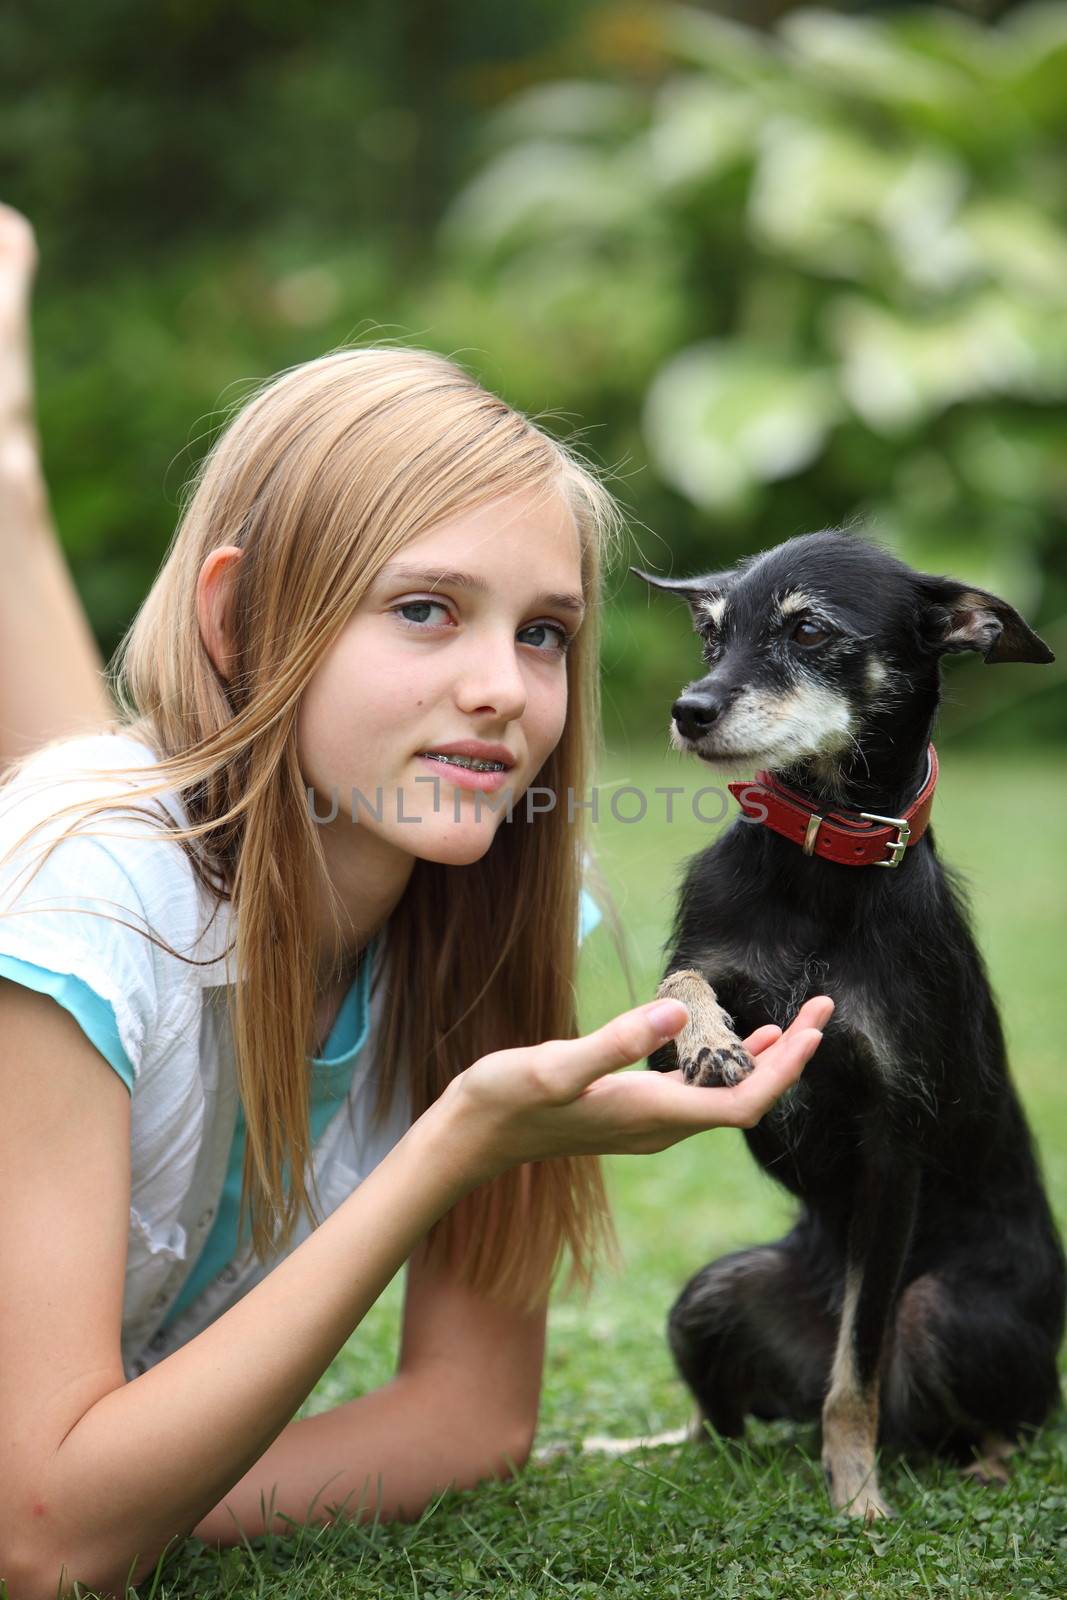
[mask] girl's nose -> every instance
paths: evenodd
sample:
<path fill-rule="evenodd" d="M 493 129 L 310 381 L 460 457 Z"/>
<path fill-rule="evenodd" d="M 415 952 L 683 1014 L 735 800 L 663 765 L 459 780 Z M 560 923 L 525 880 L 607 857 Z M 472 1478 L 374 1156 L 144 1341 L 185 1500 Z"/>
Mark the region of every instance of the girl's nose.
<path fill-rule="evenodd" d="M 513 720 L 523 715 L 528 697 L 526 684 L 518 654 L 518 646 L 512 634 L 506 633 L 502 637 L 485 634 L 476 639 L 472 634 L 462 670 L 456 684 L 456 704 L 462 710 L 470 714 L 480 711 L 491 711 L 503 720 Z"/>

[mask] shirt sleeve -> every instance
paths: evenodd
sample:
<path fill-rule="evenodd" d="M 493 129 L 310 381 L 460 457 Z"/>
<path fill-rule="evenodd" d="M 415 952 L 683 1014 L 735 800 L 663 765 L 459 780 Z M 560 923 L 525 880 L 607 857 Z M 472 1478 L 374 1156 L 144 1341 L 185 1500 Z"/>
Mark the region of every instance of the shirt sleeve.
<path fill-rule="evenodd" d="M 135 1075 L 133 1066 L 123 1047 L 113 1008 L 80 979 L 64 974 L 0 953 L 0 977 L 51 996 L 75 1018 L 90 1041 L 110 1064 L 131 1093 Z"/>
<path fill-rule="evenodd" d="M 159 999 L 151 920 L 141 894 L 139 862 L 151 874 L 153 845 L 146 836 L 153 824 L 117 809 L 77 823 L 83 831 L 62 838 L 70 819 L 48 817 L 26 840 L 22 836 L 40 814 L 41 805 L 27 804 L 24 796 L 0 790 L 0 976 L 53 996 L 70 1014 L 131 1089 L 156 1026 Z M 95 830 L 133 834 L 131 844 L 91 836 Z M 61 786 L 50 802 L 54 810 L 66 797 Z M 55 840 L 59 841 L 38 868 L 45 849 Z M 124 851 L 122 858 L 108 846 L 114 842 Z"/>

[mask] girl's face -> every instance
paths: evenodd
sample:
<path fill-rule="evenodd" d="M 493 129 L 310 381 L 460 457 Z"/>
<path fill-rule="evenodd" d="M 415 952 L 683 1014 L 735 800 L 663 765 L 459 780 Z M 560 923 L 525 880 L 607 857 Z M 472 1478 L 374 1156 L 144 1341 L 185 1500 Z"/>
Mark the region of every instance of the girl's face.
<path fill-rule="evenodd" d="M 458 865 L 483 857 L 506 818 L 509 794 L 518 825 L 528 803 L 520 801 L 564 731 L 567 708 L 566 642 L 582 620 L 582 588 L 578 529 L 562 496 L 522 491 L 483 505 L 437 527 L 400 551 L 379 575 L 308 684 L 298 712 L 297 739 L 301 766 L 334 866 L 374 862 L 388 873 L 390 855 Z M 509 770 L 488 779 L 423 753 L 469 739 L 497 747 Z"/>

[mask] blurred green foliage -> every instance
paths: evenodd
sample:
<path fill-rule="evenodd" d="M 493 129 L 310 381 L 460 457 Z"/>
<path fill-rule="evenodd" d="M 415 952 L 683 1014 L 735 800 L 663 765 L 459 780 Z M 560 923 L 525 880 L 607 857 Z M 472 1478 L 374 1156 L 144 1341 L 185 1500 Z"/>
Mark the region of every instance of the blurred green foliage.
<path fill-rule="evenodd" d="M 1067 609 L 1067 471 L 1063 403 L 1067 396 L 1067 6 L 1025 7 L 994 30 L 943 9 L 906 10 L 879 19 L 800 9 L 765 35 L 692 7 L 643 8 L 645 60 L 627 74 L 538 85 L 499 109 L 484 132 L 492 152 L 449 209 L 442 228 L 444 259 L 427 319 L 460 341 L 478 337 L 523 403 L 547 395 L 601 428 L 600 451 L 627 459 L 633 503 L 654 534 L 644 552 L 660 570 L 706 571 L 800 531 L 827 525 L 863 526 L 913 564 L 956 573 L 1007 596 L 1032 616 L 1055 623 Z M 651 686 L 662 722 L 665 693 L 649 628 L 618 611 L 613 634 L 626 703 Z"/>
<path fill-rule="evenodd" d="M 35 319 L 41 430 L 57 522 L 102 648 L 112 650 L 152 580 L 177 517 L 179 488 L 232 405 L 264 375 L 348 340 L 392 336 L 454 353 L 493 387 L 565 434 L 579 426 L 587 452 L 611 469 L 635 523 L 634 561 L 674 572 L 705 570 L 809 528 L 836 523 L 869 528 L 910 560 L 996 588 L 1067 648 L 1067 485 L 1062 407 L 1067 387 L 1067 4 L 1022 5 L 991 27 L 948 7 L 816 10 L 793 7 L 766 32 L 685 6 L 551 1 L 504 11 L 484 0 L 450 11 L 422 0 L 387 8 L 314 0 L 302 8 L 208 0 L 146 12 L 123 0 L 84 10 L 45 0 L 36 10 L 0 13 L 0 192 L 36 225 L 43 253 Z M 699 661 L 684 615 L 621 571 L 613 579 L 605 668 L 609 734 L 665 730 L 668 704 Z M 1057 667 L 969 677 L 956 714 L 990 736 L 1049 733 L 1062 705 Z"/>

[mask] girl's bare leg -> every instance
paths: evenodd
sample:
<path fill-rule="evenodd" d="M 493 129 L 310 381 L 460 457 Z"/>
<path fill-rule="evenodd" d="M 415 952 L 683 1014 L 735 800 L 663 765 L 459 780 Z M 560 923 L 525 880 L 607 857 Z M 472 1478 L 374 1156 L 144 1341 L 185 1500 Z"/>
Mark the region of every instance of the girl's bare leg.
<path fill-rule="evenodd" d="M 28 306 L 37 257 L 33 230 L 20 213 L 0 202 L 0 774 L 9 762 L 49 740 L 110 724 L 116 713 L 103 674 L 103 663 L 52 524 L 33 414 L 33 389 Z"/>

